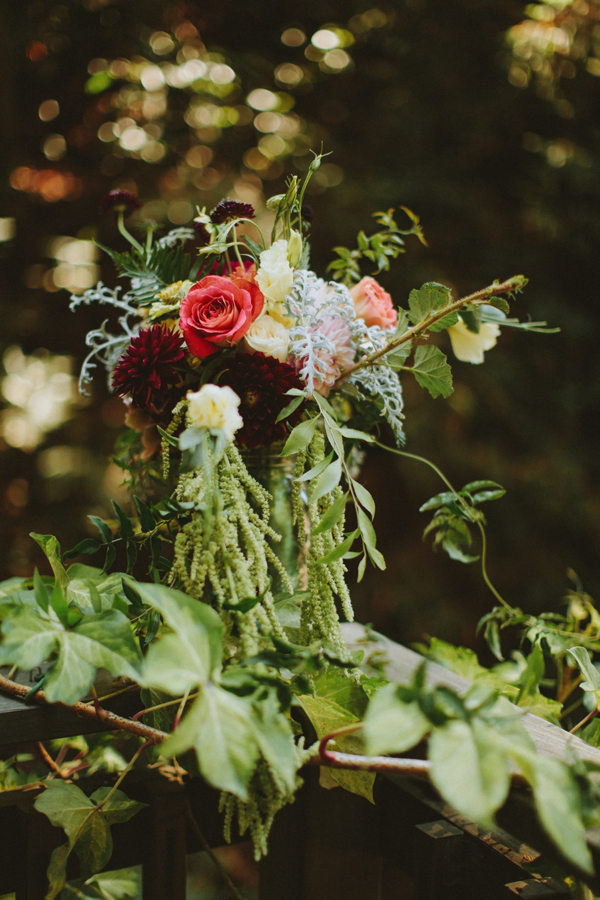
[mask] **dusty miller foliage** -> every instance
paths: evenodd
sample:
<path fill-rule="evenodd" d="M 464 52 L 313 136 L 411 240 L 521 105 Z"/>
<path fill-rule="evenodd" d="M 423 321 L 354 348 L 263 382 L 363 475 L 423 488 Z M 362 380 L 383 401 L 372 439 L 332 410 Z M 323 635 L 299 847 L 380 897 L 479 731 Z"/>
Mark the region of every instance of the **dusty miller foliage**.
<path fill-rule="evenodd" d="M 323 378 L 326 369 L 321 356 L 335 356 L 337 351 L 335 343 L 318 328 L 329 319 L 341 319 L 349 329 L 357 360 L 383 348 L 389 341 L 389 331 L 377 326 L 367 326 L 363 319 L 356 317 L 352 298 L 346 285 L 335 282 L 326 282 L 310 270 L 296 270 L 292 289 L 286 300 L 289 313 L 297 320 L 290 330 L 290 354 L 301 362 L 300 375 L 310 386 Z M 405 443 L 402 389 L 398 374 L 385 365 L 369 365 L 348 377 L 348 382 L 354 384 L 362 391 L 379 398 L 382 403 L 382 413 L 392 428 L 397 441 L 401 445 Z"/>

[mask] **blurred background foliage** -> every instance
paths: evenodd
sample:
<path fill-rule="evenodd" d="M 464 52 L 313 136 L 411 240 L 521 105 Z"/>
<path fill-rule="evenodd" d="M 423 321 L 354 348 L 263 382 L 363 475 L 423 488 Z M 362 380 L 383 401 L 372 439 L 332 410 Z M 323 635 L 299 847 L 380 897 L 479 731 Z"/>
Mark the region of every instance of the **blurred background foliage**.
<path fill-rule="evenodd" d="M 225 195 L 262 207 L 266 198 L 282 189 L 286 175 L 305 172 L 315 150 L 331 151 L 309 188 L 314 215 L 312 266 L 322 274 L 336 244 L 352 245 L 375 211 L 406 205 L 420 215 L 429 246 L 413 243 L 383 283 L 400 304 L 412 288 L 436 279 L 462 294 L 520 272 L 531 279 L 514 312 L 560 326 L 560 334 L 547 336 L 506 331 L 482 367 L 454 362 L 455 392 L 447 403 L 406 385 L 408 450 L 438 463 L 457 487 L 477 478 L 497 479 L 509 494 L 489 507 L 490 575 L 506 599 L 533 612 L 560 607 L 573 568 L 589 592 L 600 597 L 600 486 L 596 423 L 600 409 L 598 284 L 600 232 L 600 5 L 597 0 L 548 0 L 527 5 L 515 0 L 400 0 L 369 5 L 376 0 L 195 0 L 22 0 L 0 10 L 0 130 L 2 138 L 0 197 L 0 252 L 3 270 L 1 352 L 2 358 L 1 577 L 30 574 L 42 562 L 28 532 L 56 533 L 66 550 L 90 529 L 87 513 L 107 514 L 108 497 L 123 501 L 120 471 L 109 461 L 124 415 L 99 374 L 91 399 L 80 398 L 75 384 L 87 331 L 101 323 L 103 310 L 91 306 L 69 313 L 69 292 L 81 293 L 99 278 L 114 286 L 114 275 L 93 242 L 120 244 L 112 217 L 98 217 L 98 202 L 112 188 L 132 189 L 144 203 L 137 216 L 170 227 L 190 224 L 198 206 L 211 208 Z M 377 451 L 364 462 L 364 478 L 379 503 L 376 523 L 388 571 L 370 573 L 354 591 L 359 617 L 405 643 L 427 634 L 474 645 L 476 619 L 493 604 L 476 567 L 451 562 L 420 541 L 428 517 L 417 508 L 441 487 L 430 469 Z"/>

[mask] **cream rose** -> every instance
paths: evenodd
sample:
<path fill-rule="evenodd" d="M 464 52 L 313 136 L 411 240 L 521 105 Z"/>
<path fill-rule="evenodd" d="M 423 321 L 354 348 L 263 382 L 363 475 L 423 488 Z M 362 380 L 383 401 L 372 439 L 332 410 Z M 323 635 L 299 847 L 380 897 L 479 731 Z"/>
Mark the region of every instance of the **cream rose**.
<path fill-rule="evenodd" d="M 189 425 L 199 427 L 218 428 L 222 429 L 228 440 L 232 440 L 235 432 L 243 426 L 243 421 L 237 409 L 241 401 L 237 394 L 228 386 L 220 386 L 213 384 L 205 384 L 196 392 L 188 392 L 187 397 L 188 402 L 187 419 Z"/>
<path fill-rule="evenodd" d="M 484 360 L 484 352 L 494 346 L 500 333 L 500 327 L 494 324 L 486 323 L 481 324 L 480 329 L 478 333 L 470 331 L 462 318 L 458 323 L 448 328 L 448 334 L 450 338 L 453 352 L 457 359 L 474 364 L 481 364 Z"/>
<path fill-rule="evenodd" d="M 253 322 L 245 336 L 244 341 L 250 352 L 259 352 L 285 363 L 288 355 L 289 341 L 289 332 L 283 324 L 268 314 L 266 314 Z"/>
<path fill-rule="evenodd" d="M 288 242 L 282 239 L 277 241 L 267 250 L 260 253 L 260 263 L 255 280 L 265 298 L 267 312 L 286 325 L 287 318 L 284 302 L 293 285 L 293 270 L 288 259 Z"/>

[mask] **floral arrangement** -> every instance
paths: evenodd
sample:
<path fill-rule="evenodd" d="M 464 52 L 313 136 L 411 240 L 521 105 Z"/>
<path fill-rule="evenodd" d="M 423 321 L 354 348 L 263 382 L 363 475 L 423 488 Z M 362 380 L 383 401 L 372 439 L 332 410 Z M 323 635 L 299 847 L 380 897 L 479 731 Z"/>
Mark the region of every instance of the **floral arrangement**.
<path fill-rule="evenodd" d="M 336 248 L 328 282 L 309 269 L 310 210 L 304 203 L 306 184 L 322 158 L 316 155 L 305 180 L 290 178 L 285 193 L 268 201 L 273 227 L 267 240 L 249 204 L 224 199 L 209 213 L 199 210 L 193 229 L 179 228 L 158 239 L 150 223 L 142 243 L 126 227 L 125 218 L 140 204 L 129 192 L 113 191 L 104 207 L 115 212 L 128 252 L 107 249 L 128 288 L 99 285 L 72 300 L 72 307 L 97 301 L 117 311 L 117 332 L 107 322 L 90 333 L 80 382 L 84 390 L 100 361 L 112 388 L 127 403 L 126 431 L 117 451 L 133 492 L 130 515 L 115 503 L 113 521 L 90 517 L 99 532 L 62 555 L 55 537 L 34 535 L 47 554 L 54 575 L 0 585 L 0 663 L 23 668 L 47 664 L 36 698 L 76 706 L 93 690 L 88 715 L 107 716 L 93 684 L 99 667 L 141 689 L 142 710 L 132 719 L 110 720 L 130 742 L 118 781 L 105 797 L 86 799 L 88 812 L 74 825 L 62 811 L 80 789 L 75 783 L 50 782 L 35 806 L 67 830 L 67 842 L 53 856 L 49 900 L 63 889 L 67 855 L 75 850 L 88 873 L 99 871 L 110 853 L 108 837 L 90 864 L 82 836 L 97 818 L 109 832 L 111 810 L 130 816 L 138 808 L 118 789 L 128 770 L 158 750 L 161 769 L 171 777 L 199 774 L 221 792 L 226 837 L 235 819 L 241 834 L 249 829 L 258 857 L 265 852 L 273 815 L 294 797 L 306 762 L 326 764 L 333 781 L 372 800 L 374 770 L 386 765 L 363 754 L 400 753 L 429 738 L 429 775 L 441 794 L 467 816 L 490 825 L 507 795 L 515 765 L 532 787 L 546 830 L 581 871 L 592 867 L 583 833 L 590 807 L 581 799 L 597 789 L 562 762 L 540 758 L 505 697 L 554 718 L 557 708 L 539 690 L 544 668 L 510 663 L 464 697 L 426 687 L 421 669 L 411 687 L 389 685 L 374 651 L 362 660 L 345 645 L 339 619 L 353 619 L 345 561 L 357 557 L 359 580 L 369 562 L 382 570 L 386 563 L 376 545 L 374 499 L 358 478 L 360 447 L 373 443 L 405 456 L 401 377 L 412 377 L 435 398 L 452 393 L 451 369 L 440 342 L 446 331 L 457 358 L 480 364 L 504 326 L 544 331 L 545 323 L 521 323 L 509 317 L 508 301 L 527 281 L 519 275 L 456 300 L 446 286 L 432 282 L 412 291 L 403 309 L 374 278 L 404 251 L 407 236 L 425 241 L 416 215 L 405 209 L 410 225 L 401 230 L 391 211 L 376 214 L 377 232 L 359 234 L 356 249 Z M 490 584 L 485 565 L 485 520 L 479 505 L 503 495 L 499 484 L 479 480 L 457 490 L 439 473 L 447 489 L 422 506 L 434 512 L 425 532 L 455 560 L 472 562 L 473 530 L 483 536 L 482 573 L 500 604 L 485 620 L 487 639 L 501 660 L 499 628 L 518 623 L 533 634 L 533 621 L 505 602 Z M 591 665 L 584 637 L 568 618 L 554 630 L 562 635 L 561 653 L 585 674 Z M 275 522 L 273 497 L 256 474 L 256 459 L 282 471 L 288 517 Z M 104 552 L 102 568 L 67 560 Z M 569 786 L 562 797 L 545 789 L 556 779 Z M 534 653 L 550 626 L 539 623 Z M 3 677 L 0 688 L 19 694 L 13 682 Z M 437 641 L 438 656 L 452 657 L 452 650 Z M 389 760 L 391 769 L 406 770 L 406 760 Z M 291 540 L 292 555 L 277 548 Z M 528 688 L 514 693 L 520 678 Z M 333 735 L 337 751 L 326 749 Z"/>

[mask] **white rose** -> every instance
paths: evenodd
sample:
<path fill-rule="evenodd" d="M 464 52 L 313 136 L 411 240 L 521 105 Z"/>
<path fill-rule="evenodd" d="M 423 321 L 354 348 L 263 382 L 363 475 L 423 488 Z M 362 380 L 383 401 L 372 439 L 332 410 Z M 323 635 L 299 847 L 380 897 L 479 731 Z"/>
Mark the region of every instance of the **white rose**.
<path fill-rule="evenodd" d="M 287 360 L 289 344 L 289 333 L 284 325 L 270 315 L 266 314 L 253 322 L 246 334 L 244 340 L 250 351 L 259 352 L 283 362 Z"/>
<path fill-rule="evenodd" d="M 264 296 L 267 307 L 267 311 L 285 324 L 285 309 L 284 302 L 293 285 L 293 270 L 288 260 L 288 242 L 282 239 L 277 241 L 267 250 L 260 253 L 260 263 L 255 280 Z"/>
<path fill-rule="evenodd" d="M 188 403 L 187 420 L 189 425 L 199 427 L 218 428 L 222 429 L 228 440 L 232 440 L 235 432 L 243 426 L 243 421 L 237 409 L 241 401 L 237 394 L 228 386 L 220 386 L 213 384 L 204 384 L 198 392 L 188 392 L 187 397 Z"/>
<path fill-rule="evenodd" d="M 448 328 L 448 332 L 454 354 L 459 360 L 475 364 L 484 363 L 484 351 L 491 349 L 495 345 L 501 329 L 495 324 L 483 323 L 480 327 L 480 331 L 476 333 L 469 330 L 462 319 L 458 323 Z"/>

